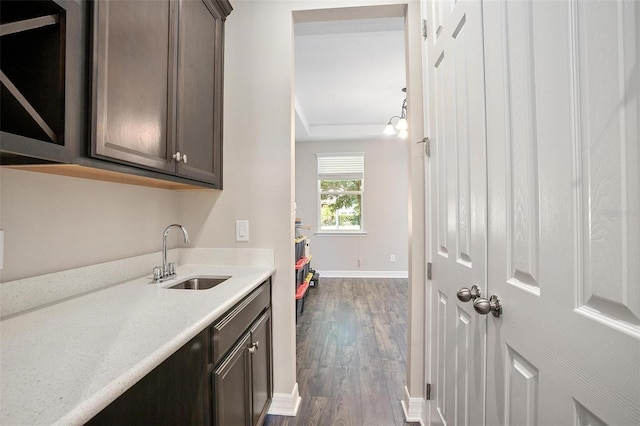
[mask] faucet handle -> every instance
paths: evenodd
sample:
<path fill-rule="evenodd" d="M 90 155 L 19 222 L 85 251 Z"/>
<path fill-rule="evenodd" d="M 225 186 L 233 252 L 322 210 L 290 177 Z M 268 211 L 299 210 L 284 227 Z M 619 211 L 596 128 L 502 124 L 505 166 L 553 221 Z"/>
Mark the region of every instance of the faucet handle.
<path fill-rule="evenodd" d="M 168 271 L 167 271 L 169 276 L 175 275 L 176 272 L 175 263 L 171 262 L 172 263 L 168 263 Z"/>
<path fill-rule="evenodd" d="M 161 280 L 162 276 L 162 274 L 161 267 L 157 266 L 159 267 L 154 267 L 153 272 L 153 278 L 154 282 L 158 282 Z"/>

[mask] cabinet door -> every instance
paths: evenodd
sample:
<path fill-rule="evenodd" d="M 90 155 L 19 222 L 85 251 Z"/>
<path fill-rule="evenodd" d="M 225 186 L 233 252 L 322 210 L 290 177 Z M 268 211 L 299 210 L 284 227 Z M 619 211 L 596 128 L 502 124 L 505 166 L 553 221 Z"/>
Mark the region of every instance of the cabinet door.
<path fill-rule="evenodd" d="M 214 399 L 214 426 L 240 425 L 248 425 L 249 417 L 248 413 L 251 394 L 249 374 L 248 346 L 251 334 L 246 334 L 217 368 L 213 372 L 212 382 Z"/>
<path fill-rule="evenodd" d="M 271 324 L 271 311 L 270 307 L 255 324 L 251 330 L 251 370 L 252 402 L 252 414 L 251 425 L 255 425 L 262 424 L 266 415 L 272 396 L 272 371 L 271 367 L 272 347 Z"/>
<path fill-rule="evenodd" d="M 203 331 L 156 368 L 87 423 L 91 425 L 131 425 L 135 424 L 164 425 L 204 425 L 209 423 L 209 402 L 207 365 L 207 332 Z"/>
<path fill-rule="evenodd" d="M 174 111 L 173 93 L 176 61 L 171 52 L 175 52 L 176 34 L 175 28 L 177 3 L 167 0 L 151 1 L 94 1 L 93 77 L 92 86 L 92 156 L 131 163 L 148 168 L 171 172 L 175 172 L 175 164 L 172 158 L 173 151 Z"/>
<path fill-rule="evenodd" d="M 212 4 L 209 0 L 182 0 L 181 5 L 178 84 L 177 150 L 186 156 L 186 161 L 178 162 L 177 173 L 182 176 L 214 184 L 221 190 L 222 185 L 222 137 L 223 53 L 223 15 Z"/>
<path fill-rule="evenodd" d="M 78 144 L 84 133 L 84 88 L 85 76 L 83 64 L 85 58 L 84 45 L 86 4 L 68 0 L 32 2 L 1 1 L 0 6 L 0 23 L 2 27 L 0 57 L 1 70 L 0 85 L 0 147 L 2 164 L 30 164 L 50 161 L 61 162 L 73 161 Z"/>

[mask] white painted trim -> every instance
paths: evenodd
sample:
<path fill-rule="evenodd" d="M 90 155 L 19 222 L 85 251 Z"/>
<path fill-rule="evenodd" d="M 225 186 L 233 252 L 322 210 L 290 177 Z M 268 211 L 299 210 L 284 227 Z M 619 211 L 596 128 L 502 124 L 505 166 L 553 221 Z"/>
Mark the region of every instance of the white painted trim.
<path fill-rule="evenodd" d="M 408 271 L 322 271 L 318 270 L 320 277 L 335 278 L 408 278 Z"/>
<path fill-rule="evenodd" d="M 405 385 L 405 399 L 401 401 L 402 408 L 407 422 L 419 422 L 422 424 L 424 424 L 422 420 L 423 404 L 424 398 L 412 398 L 409 393 L 408 389 Z"/>
<path fill-rule="evenodd" d="M 317 236 L 323 237 L 346 236 L 366 236 L 368 232 L 364 231 L 319 231 L 314 233 Z"/>
<path fill-rule="evenodd" d="M 304 127 L 304 129 L 307 135 L 311 134 L 310 133 L 309 127 L 310 128 L 308 120 L 304 111 L 297 98 L 297 96 L 294 96 L 295 102 L 295 111 L 297 115 Z"/>
<path fill-rule="evenodd" d="M 298 385 L 296 382 L 291 394 L 281 393 L 274 393 L 270 407 L 267 413 L 271 415 L 291 416 L 295 417 L 297 415 L 301 401 L 301 398 L 298 391 Z"/>

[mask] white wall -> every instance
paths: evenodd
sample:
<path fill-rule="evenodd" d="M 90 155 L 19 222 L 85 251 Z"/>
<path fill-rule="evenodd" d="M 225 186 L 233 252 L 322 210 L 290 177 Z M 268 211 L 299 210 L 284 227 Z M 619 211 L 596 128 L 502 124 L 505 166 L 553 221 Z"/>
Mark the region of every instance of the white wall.
<path fill-rule="evenodd" d="M 296 163 L 295 189 L 296 197 L 296 216 L 303 219 L 304 224 L 312 227 L 311 231 L 305 230 L 301 231 L 310 238 L 310 246 L 313 256 L 312 267 L 320 271 L 331 271 L 332 275 L 353 276 L 360 274 L 371 276 L 406 276 L 408 269 L 408 182 L 409 178 L 407 141 L 391 137 L 383 140 L 359 141 L 330 141 L 302 142 L 296 143 L 295 159 Z M 363 208 L 363 218 L 366 235 L 360 236 L 317 236 L 318 226 L 317 163 L 315 154 L 324 152 L 365 152 L 365 176 Z M 390 262 L 390 255 L 395 255 L 396 262 Z M 360 256 L 363 260 L 359 266 L 358 262 Z"/>
<path fill-rule="evenodd" d="M 0 168 L 0 226 L 5 232 L 4 267 L 0 272 L 0 281 L 4 282 L 144 254 L 160 251 L 162 246 L 162 229 L 178 219 L 176 199 L 177 193 L 167 190 L 82 179 Z M 177 239 L 170 242 L 175 246 Z"/>

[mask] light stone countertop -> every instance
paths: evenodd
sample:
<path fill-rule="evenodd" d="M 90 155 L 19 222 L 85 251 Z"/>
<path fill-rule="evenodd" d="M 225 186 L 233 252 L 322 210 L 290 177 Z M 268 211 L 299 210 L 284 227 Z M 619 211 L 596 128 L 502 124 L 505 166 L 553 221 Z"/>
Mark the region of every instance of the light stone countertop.
<path fill-rule="evenodd" d="M 152 284 L 150 276 L 133 280 L 8 318 L 0 322 L 0 423 L 4 426 L 50 424 L 83 424 L 104 408 L 274 273 L 276 268 L 269 266 L 178 265 L 178 278 L 159 284 Z M 228 280 L 210 290 L 173 290 L 165 288 L 185 279 L 197 276 L 221 276 L 232 276 Z"/>

